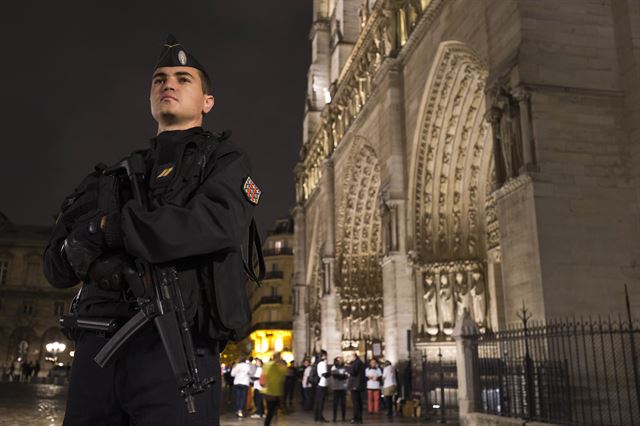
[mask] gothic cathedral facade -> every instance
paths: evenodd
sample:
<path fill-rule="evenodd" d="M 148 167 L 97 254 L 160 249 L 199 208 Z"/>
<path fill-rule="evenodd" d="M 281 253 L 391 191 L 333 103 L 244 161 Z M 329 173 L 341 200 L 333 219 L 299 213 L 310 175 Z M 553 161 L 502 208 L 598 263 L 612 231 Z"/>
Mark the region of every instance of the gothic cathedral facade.
<path fill-rule="evenodd" d="M 331 357 L 355 348 L 396 362 L 408 359 L 410 349 L 447 345 L 459 315 L 466 309 L 482 330 L 497 330 L 515 321 L 523 303 L 538 321 L 570 315 L 605 314 L 622 310 L 625 284 L 629 286 L 632 301 L 640 305 L 640 223 L 638 209 L 640 166 L 640 7 L 633 0 L 314 0 L 311 49 L 302 146 L 296 170 L 295 249 L 293 348 L 297 359 L 323 347 Z"/>

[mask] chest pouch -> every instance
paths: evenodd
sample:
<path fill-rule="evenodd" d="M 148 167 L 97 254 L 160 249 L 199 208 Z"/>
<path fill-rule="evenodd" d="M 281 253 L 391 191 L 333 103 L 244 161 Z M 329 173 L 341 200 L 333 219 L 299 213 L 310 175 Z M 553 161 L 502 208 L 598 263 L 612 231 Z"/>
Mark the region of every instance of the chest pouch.
<path fill-rule="evenodd" d="M 174 144 L 163 144 L 157 147 L 153 154 L 153 165 L 149 181 L 149 186 L 150 190 L 155 192 L 156 190 L 165 189 L 171 185 L 178 177 L 182 166 L 184 151 L 187 145 L 186 143 L 176 143 Z"/>

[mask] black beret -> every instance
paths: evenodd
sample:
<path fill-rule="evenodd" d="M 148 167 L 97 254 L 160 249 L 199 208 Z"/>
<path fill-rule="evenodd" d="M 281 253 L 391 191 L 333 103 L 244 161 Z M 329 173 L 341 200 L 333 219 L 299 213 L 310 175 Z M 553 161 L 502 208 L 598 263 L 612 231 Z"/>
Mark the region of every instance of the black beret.
<path fill-rule="evenodd" d="M 170 34 L 167 39 L 167 41 L 164 45 L 155 69 L 162 67 L 172 67 L 183 66 L 195 68 L 203 72 L 207 78 L 209 78 L 208 74 L 202 65 L 198 62 L 196 58 L 187 51 L 177 40 L 174 36 Z"/>

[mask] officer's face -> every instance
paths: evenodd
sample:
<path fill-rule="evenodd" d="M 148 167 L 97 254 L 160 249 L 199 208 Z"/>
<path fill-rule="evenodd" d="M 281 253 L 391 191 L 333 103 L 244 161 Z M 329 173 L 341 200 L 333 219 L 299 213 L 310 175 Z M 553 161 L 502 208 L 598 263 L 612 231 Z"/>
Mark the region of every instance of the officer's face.
<path fill-rule="evenodd" d="M 201 78 L 197 70 L 191 67 L 160 67 L 155 72 L 152 79 L 150 94 L 150 100 L 152 116 L 158 123 L 176 125 L 181 123 L 190 124 L 194 121 L 202 121 L 202 115 L 208 113 L 214 105 L 213 97 L 203 93 Z"/>

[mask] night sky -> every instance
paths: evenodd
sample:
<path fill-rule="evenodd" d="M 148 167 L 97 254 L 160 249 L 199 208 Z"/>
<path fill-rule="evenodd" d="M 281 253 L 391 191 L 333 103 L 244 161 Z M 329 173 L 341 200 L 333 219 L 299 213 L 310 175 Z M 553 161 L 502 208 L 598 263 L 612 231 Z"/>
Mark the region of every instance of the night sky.
<path fill-rule="evenodd" d="M 234 141 L 248 153 L 253 165 L 254 179 L 264 192 L 256 216 L 263 235 L 277 217 L 287 215 L 294 202 L 293 170 L 301 141 L 307 69 L 310 58 L 309 33 L 312 15 L 312 0 L 280 0 L 138 1 L 130 2 L 59 1 L 55 2 L 11 1 L 0 16 L 1 49 L 0 72 L 1 90 L 0 211 L 16 224 L 49 225 L 62 200 L 98 162 L 111 164 L 136 149 L 146 147 L 158 128 L 149 111 L 148 95 L 151 74 L 167 34 L 171 33 L 208 69 L 212 79 L 216 106 L 206 118 L 204 128 L 216 131 L 232 129 Z"/>

